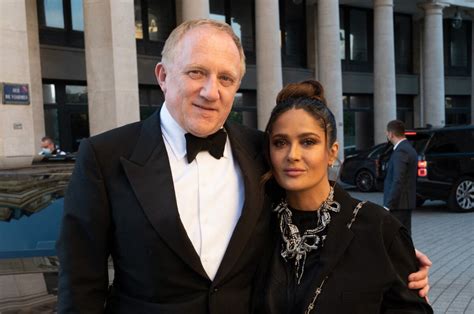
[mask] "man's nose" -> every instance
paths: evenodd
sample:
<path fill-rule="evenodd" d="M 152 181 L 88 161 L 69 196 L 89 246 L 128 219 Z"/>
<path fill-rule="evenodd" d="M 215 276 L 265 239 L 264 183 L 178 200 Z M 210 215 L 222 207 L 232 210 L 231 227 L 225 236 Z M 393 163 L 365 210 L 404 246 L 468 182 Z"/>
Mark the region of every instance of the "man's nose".
<path fill-rule="evenodd" d="M 204 85 L 201 89 L 200 95 L 205 98 L 209 101 L 214 101 L 218 100 L 220 96 L 219 91 L 219 84 L 217 78 L 211 75 L 210 75 L 207 79 Z"/>

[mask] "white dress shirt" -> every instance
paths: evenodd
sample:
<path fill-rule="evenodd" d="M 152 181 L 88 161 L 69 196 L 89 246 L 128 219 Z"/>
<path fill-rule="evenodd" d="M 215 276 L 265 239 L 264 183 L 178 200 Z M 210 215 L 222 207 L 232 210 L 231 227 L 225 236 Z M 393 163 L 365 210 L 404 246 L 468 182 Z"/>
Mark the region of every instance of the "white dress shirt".
<path fill-rule="evenodd" d="M 201 260 L 203 267 L 210 279 L 214 279 L 236 225 L 240 217 L 244 201 L 244 186 L 241 171 L 236 160 L 234 160 L 229 139 L 227 139 L 223 155 L 220 159 L 215 159 L 207 151 L 199 152 L 195 160 L 188 164 L 186 157 L 186 141 L 185 136 L 186 132 L 174 119 L 169 112 L 165 103 L 160 111 L 161 128 L 170 164 L 179 215 L 189 238 Z"/>
<path fill-rule="evenodd" d="M 402 141 L 406 140 L 406 138 L 404 138 L 402 139 L 395 144 L 393 148 L 393 151 L 395 151 L 398 146 Z"/>

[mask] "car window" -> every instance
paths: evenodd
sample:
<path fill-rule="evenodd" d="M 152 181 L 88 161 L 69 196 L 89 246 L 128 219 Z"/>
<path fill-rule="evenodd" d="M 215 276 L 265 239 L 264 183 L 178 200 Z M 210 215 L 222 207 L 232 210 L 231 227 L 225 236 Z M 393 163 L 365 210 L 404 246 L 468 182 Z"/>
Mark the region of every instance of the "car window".
<path fill-rule="evenodd" d="M 474 152 L 474 131 L 470 130 L 454 130 L 450 131 L 436 132 L 433 137 L 427 149 L 427 153 L 457 153 Z"/>
<path fill-rule="evenodd" d="M 430 133 L 415 133 L 417 134 L 407 135 L 407 139 L 419 154 L 422 153 L 431 135 Z"/>
<path fill-rule="evenodd" d="M 378 156 L 384 152 L 387 145 L 388 144 L 383 143 L 375 146 L 373 151 L 369 154 L 369 157 Z"/>

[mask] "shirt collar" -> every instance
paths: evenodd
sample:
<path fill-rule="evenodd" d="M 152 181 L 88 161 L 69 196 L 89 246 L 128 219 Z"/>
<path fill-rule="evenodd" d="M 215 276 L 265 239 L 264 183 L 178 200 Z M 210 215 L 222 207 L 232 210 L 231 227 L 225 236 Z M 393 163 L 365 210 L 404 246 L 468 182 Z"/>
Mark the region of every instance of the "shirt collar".
<path fill-rule="evenodd" d="M 185 136 L 186 132 L 174 119 L 169 112 L 167 108 L 166 102 L 164 102 L 160 113 L 161 129 L 165 140 L 168 144 L 176 158 L 181 159 L 186 156 L 186 141 Z"/>
<path fill-rule="evenodd" d="M 402 141 L 406 140 L 406 138 L 404 138 L 402 139 L 395 144 L 393 150 L 397 150 L 396 149 Z"/>
<path fill-rule="evenodd" d="M 185 134 L 187 133 L 175 120 L 171 115 L 167 107 L 166 102 L 164 102 L 162 108 L 160 112 L 161 130 L 165 140 L 168 144 L 177 160 L 183 159 L 186 155 L 186 141 Z M 223 154 L 223 157 L 228 158 L 231 156 L 231 151 L 229 139 L 228 134 Z"/>

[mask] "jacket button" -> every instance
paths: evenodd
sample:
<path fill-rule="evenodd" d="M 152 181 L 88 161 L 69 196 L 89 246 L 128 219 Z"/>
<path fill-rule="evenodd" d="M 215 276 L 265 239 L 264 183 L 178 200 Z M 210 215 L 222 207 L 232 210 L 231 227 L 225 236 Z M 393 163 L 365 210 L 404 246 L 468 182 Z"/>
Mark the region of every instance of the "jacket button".
<path fill-rule="evenodd" d="M 218 288 L 214 288 L 213 291 L 213 293 L 217 293 L 219 289 Z"/>

